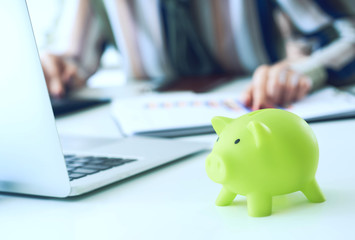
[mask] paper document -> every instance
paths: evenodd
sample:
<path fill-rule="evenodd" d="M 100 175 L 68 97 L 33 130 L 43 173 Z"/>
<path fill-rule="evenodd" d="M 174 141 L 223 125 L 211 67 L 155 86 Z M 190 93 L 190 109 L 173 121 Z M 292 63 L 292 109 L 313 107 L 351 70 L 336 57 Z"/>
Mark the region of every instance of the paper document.
<path fill-rule="evenodd" d="M 171 137 L 198 134 L 214 132 L 211 125 L 211 119 L 215 116 L 223 116 L 232 118 L 236 118 L 251 111 L 240 102 L 235 94 L 227 93 L 212 93 L 204 94 L 185 93 L 181 94 L 159 94 L 115 100 L 112 104 L 112 112 L 115 119 L 120 126 L 124 134 L 129 135 L 139 134 L 143 135 Z M 307 121 L 315 121 L 352 116 L 355 116 L 355 96 L 332 87 L 328 87 L 314 93 L 285 109 L 295 113 Z"/>

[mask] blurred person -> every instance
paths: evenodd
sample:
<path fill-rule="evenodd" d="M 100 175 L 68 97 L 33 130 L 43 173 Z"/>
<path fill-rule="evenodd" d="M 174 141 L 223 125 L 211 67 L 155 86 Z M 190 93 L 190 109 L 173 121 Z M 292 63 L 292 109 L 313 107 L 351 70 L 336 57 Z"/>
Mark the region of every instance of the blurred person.
<path fill-rule="evenodd" d="M 242 100 L 244 104 L 254 110 L 267 107 L 286 106 L 327 83 L 339 85 L 355 81 L 355 3 L 350 0 L 333 1 L 328 0 L 154 0 L 78 0 L 76 7 L 76 16 L 71 29 L 71 38 L 67 49 L 61 53 L 41 53 L 42 64 L 50 94 L 56 96 L 62 96 L 69 89 L 84 85 L 86 81 L 99 67 L 100 59 L 107 45 L 111 44 L 117 47 L 123 57 L 127 76 L 139 79 L 161 79 L 219 75 L 223 74 L 239 76 L 249 74 L 253 76 L 250 84 L 244 94 Z"/>

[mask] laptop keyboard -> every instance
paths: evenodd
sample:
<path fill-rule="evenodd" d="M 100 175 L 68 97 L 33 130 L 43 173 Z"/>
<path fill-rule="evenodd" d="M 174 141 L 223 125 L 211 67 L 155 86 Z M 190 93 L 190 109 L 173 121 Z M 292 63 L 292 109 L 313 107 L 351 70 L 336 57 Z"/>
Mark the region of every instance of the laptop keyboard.
<path fill-rule="evenodd" d="M 117 158 L 103 157 L 83 156 L 69 155 L 64 155 L 65 159 L 67 168 L 69 175 L 70 180 L 81 178 L 86 176 L 92 174 L 112 168 L 136 161 L 138 159 Z"/>

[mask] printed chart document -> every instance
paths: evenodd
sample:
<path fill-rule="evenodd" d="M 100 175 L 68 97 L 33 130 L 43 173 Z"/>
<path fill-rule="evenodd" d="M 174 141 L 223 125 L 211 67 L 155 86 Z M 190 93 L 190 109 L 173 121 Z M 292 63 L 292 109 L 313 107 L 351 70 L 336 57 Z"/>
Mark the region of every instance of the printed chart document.
<path fill-rule="evenodd" d="M 240 102 L 235 94 L 229 93 L 210 93 L 206 94 L 184 93 L 178 94 L 174 93 L 172 94 L 155 94 L 138 97 L 115 100 L 112 104 L 112 113 L 124 134 L 129 135 L 143 135 L 167 137 L 173 137 L 209 133 L 214 132 L 211 123 L 211 119 L 215 116 L 223 116 L 232 118 L 236 118 L 251 111 Z M 314 93 L 285 109 L 296 114 L 310 122 L 335 119 L 355 116 L 355 97 L 351 94 L 332 87 L 328 87 Z"/>

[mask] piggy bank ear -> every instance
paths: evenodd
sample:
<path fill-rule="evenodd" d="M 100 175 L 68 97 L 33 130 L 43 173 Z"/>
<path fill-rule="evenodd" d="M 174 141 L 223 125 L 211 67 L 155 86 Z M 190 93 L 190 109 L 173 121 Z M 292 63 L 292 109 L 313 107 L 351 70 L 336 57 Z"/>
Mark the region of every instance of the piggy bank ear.
<path fill-rule="evenodd" d="M 251 121 L 247 126 L 248 130 L 252 133 L 253 136 L 257 147 L 260 147 L 262 143 L 263 139 L 268 138 L 271 134 L 271 130 L 263 123 L 259 121 Z"/>
<path fill-rule="evenodd" d="M 212 125 L 217 134 L 217 135 L 221 135 L 220 134 L 225 126 L 230 123 L 233 119 L 225 117 L 217 116 L 213 118 L 211 122 L 212 122 Z"/>

